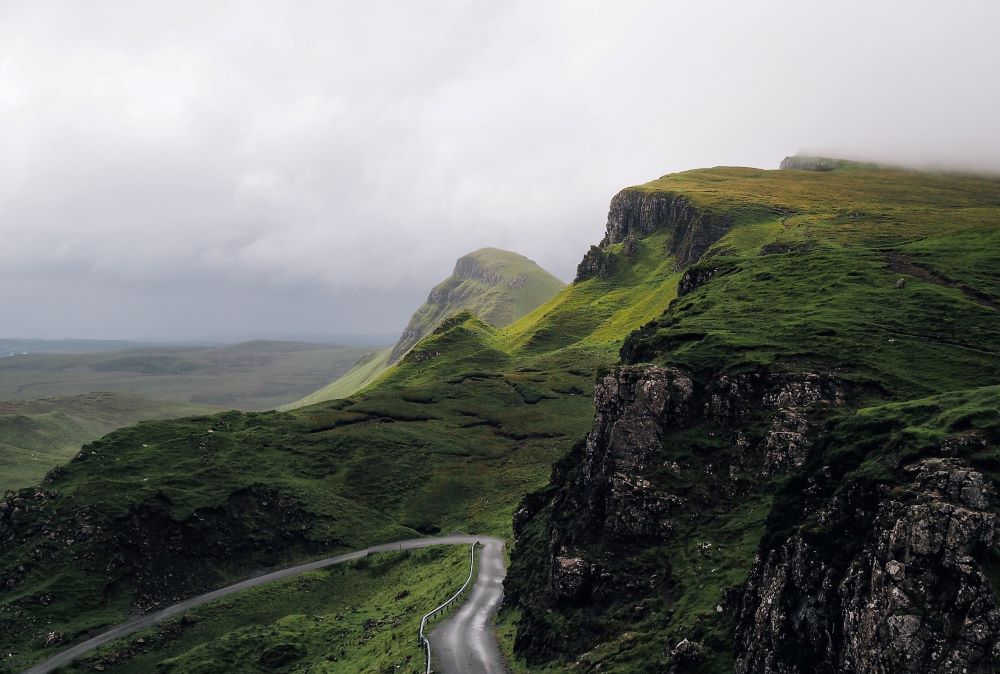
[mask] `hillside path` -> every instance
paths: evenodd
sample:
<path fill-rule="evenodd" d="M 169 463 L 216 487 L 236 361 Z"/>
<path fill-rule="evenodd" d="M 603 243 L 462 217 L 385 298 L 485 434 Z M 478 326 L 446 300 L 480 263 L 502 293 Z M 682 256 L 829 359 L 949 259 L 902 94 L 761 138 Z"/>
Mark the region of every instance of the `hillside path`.
<path fill-rule="evenodd" d="M 110 642 L 159 623 L 166 619 L 198 606 L 232 594 L 264 584 L 365 557 L 373 553 L 409 550 L 440 545 L 465 545 L 478 541 L 484 545 L 480 563 L 481 572 L 469 601 L 476 597 L 483 579 L 482 569 L 486 566 L 487 550 L 501 551 L 499 559 L 501 582 L 503 577 L 503 540 L 486 536 L 456 535 L 410 539 L 371 546 L 363 549 L 283 569 L 245 580 L 183 601 L 152 613 L 144 615 L 117 626 L 90 639 L 67 649 L 25 670 L 22 674 L 47 674 L 91 651 Z M 488 672 L 505 670 L 499 669 L 455 670 L 471 673 L 478 671 Z M 442 627 L 452 622 L 460 613 L 444 623 Z M 494 641 L 494 649 L 499 658 L 499 652 Z"/>
<path fill-rule="evenodd" d="M 506 674 L 507 670 L 493 628 L 493 617 L 503 597 L 503 581 L 506 572 L 503 553 L 503 542 L 497 539 L 479 538 L 482 545 L 479 560 L 479 571 L 472 593 L 454 614 L 435 628 L 428 636 L 431 645 L 432 671 L 444 674 Z"/>

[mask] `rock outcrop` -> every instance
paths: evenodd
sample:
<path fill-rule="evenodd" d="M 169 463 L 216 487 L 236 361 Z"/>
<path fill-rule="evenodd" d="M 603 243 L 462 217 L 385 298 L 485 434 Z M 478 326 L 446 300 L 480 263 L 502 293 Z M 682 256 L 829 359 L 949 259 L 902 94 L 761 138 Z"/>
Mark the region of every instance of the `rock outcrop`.
<path fill-rule="evenodd" d="M 999 529 L 993 490 L 983 476 L 958 459 L 923 459 L 904 468 L 911 481 L 882 496 L 874 510 L 865 507 L 857 490 L 836 494 L 810 516 L 821 521 L 835 519 L 853 520 L 865 537 L 859 546 L 847 539 L 841 543 L 851 554 L 837 554 L 800 532 L 757 557 L 749 575 L 736 634 L 737 674 L 876 673 L 976 674 L 992 672 L 1000 655 L 1000 611 L 985 567 Z"/>
<path fill-rule="evenodd" d="M 551 500 L 535 496 L 526 500 L 515 516 L 515 549 L 534 536 L 545 537 L 534 565 L 549 570 L 545 583 L 549 604 L 532 599 L 522 617 L 529 628 L 519 631 L 519 649 L 529 657 L 542 657 L 547 647 L 542 615 L 549 606 L 587 606 L 590 611 L 656 590 L 667 594 L 675 581 L 667 569 L 653 579 L 629 561 L 633 554 L 671 542 L 677 530 L 704 511 L 747 492 L 751 484 L 746 475 L 757 475 L 761 481 L 779 473 L 801 469 L 816 433 L 811 413 L 844 404 L 846 388 L 834 378 L 818 374 L 758 371 L 729 375 L 718 374 L 705 382 L 680 369 L 653 365 L 623 365 L 602 376 L 594 389 L 595 415 L 592 429 L 585 442 L 554 472 Z M 720 451 L 691 456 L 683 445 L 691 434 L 711 439 Z M 693 646 L 665 656 L 675 669 L 696 651 Z M 541 531 L 535 529 L 538 513 L 547 508 L 548 522 Z M 705 483 L 708 491 L 683 489 L 682 484 Z M 679 452 L 691 457 L 683 462 L 670 458 Z"/>
<path fill-rule="evenodd" d="M 637 188 L 628 188 L 619 192 L 611 201 L 606 234 L 601 244 L 602 248 L 625 241 L 629 236 L 642 237 L 660 230 L 667 230 L 670 234 L 667 252 L 675 257 L 677 268 L 683 268 L 697 260 L 732 227 L 732 223 L 729 218 L 695 206 L 687 197 L 667 192 Z"/>

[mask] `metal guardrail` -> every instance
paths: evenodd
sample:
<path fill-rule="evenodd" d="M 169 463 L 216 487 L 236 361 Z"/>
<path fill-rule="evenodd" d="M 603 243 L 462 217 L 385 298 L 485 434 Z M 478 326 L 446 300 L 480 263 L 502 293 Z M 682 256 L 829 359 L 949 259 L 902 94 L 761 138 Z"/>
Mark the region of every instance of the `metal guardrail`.
<path fill-rule="evenodd" d="M 431 650 L 430 643 L 425 634 L 425 628 L 427 621 L 445 610 L 461 597 L 471 582 L 473 577 L 475 565 L 475 549 L 480 542 L 476 541 L 471 544 L 469 577 L 458 591 L 446 601 L 423 616 L 421 620 L 418 632 L 418 645 L 424 645 L 426 654 L 426 674 L 431 674 Z"/>

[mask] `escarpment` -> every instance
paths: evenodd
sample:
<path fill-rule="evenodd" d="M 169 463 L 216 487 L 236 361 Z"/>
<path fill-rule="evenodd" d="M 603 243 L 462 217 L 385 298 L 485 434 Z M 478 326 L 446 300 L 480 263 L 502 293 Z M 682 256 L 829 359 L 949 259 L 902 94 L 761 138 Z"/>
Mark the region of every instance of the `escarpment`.
<path fill-rule="evenodd" d="M 522 616 L 515 646 L 528 663 L 543 664 L 556 654 L 583 653 L 608 630 L 608 620 L 651 626 L 660 672 L 732 671 L 738 674 L 924 672 L 948 674 L 993 672 L 1000 656 L 1000 612 L 994 589 L 999 518 L 994 484 L 962 457 L 995 455 L 997 445 L 979 433 L 950 436 L 920 457 L 873 476 L 856 454 L 830 459 L 837 438 L 857 434 L 877 448 L 878 461 L 894 462 L 893 442 L 885 438 L 885 426 L 862 421 L 862 431 L 837 429 L 859 391 L 829 374 L 759 370 L 701 378 L 678 368 L 641 364 L 620 366 L 600 379 L 595 390 L 595 416 L 591 434 L 555 469 L 549 490 L 526 500 L 515 516 L 515 552 L 508 589 Z M 693 621 L 681 612 L 690 610 L 692 594 L 707 596 L 710 607 Z M 752 514 L 774 489 L 779 494 L 766 520 Z"/>
<path fill-rule="evenodd" d="M 731 515 L 749 507 L 760 484 L 775 475 L 797 470 L 804 464 L 822 418 L 830 409 L 845 404 L 847 389 L 836 378 L 820 374 L 756 371 L 733 375 L 719 374 L 705 381 L 680 369 L 651 365 L 624 365 L 601 377 L 595 390 L 594 426 L 586 441 L 556 468 L 549 498 L 528 499 L 515 516 L 516 551 L 508 592 L 523 612 L 516 646 L 529 662 L 540 663 L 552 654 L 552 646 L 567 638 L 549 619 L 555 606 L 571 616 L 575 638 L 581 645 L 607 627 L 596 616 L 628 610 L 652 611 L 657 603 L 682 593 L 690 580 L 675 573 L 659 554 L 664 546 L 690 545 L 689 536 L 708 520 Z M 724 623 L 732 617 L 734 586 L 719 585 L 717 622 Z M 701 648 L 697 631 L 669 636 L 667 628 L 660 646 L 672 650 L 683 638 L 695 645 L 680 652 Z M 701 543 L 706 565 L 726 542 L 706 540 Z M 532 575 L 534 595 L 525 593 L 526 575 Z M 740 551 L 748 564 L 752 549 Z"/>
<path fill-rule="evenodd" d="M 983 475 L 956 458 L 928 458 L 904 466 L 902 483 L 891 490 L 885 484 L 864 495 L 860 487 L 839 490 L 803 513 L 799 531 L 756 557 L 747 581 L 735 634 L 737 655 L 735 672 L 856 673 L 896 672 L 966 674 L 993 672 L 1000 653 L 1000 611 L 990 580 L 991 551 L 998 532 L 995 491 Z M 830 525 L 859 533 L 859 539 L 840 540 L 841 550 L 832 550 L 819 533 L 837 534 Z"/>
<path fill-rule="evenodd" d="M 658 231 L 670 233 L 665 253 L 673 257 L 678 268 L 683 268 L 696 261 L 731 228 L 732 222 L 730 217 L 694 205 L 688 197 L 658 190 L 647 190 L 640 188 L 628 188 L 615 195 L 610 204 L 606 233 L 599 247 L 592 247 L 578 268 L 577 280 L 597 276 L 608 276 L 614 271 L 616 256 L 608 250 L 613 244 L 626 243 Z M 628 257 L 628 249 L 622 252 Z"/>
<path fill-rule="evenodd" d="M 623 243 L 663 236 L 666 264 L 672 264 L 677 281 L 663 314 L 625 337 L 618 366 L 598 376 L 594 397 L 595 414 L 590 433 L 554 466 L 549 486 L 527 497 L 514 516 L 515 541 L 506 595 L 520 617 L 514 650 L 531 667 L 562 660 L 583 671 L 632 672 L 708 672 L 747 674 L 982 673 L 1000 671 L 999 581 L 1000 385 L 999 316 L 958 289 L 941 290 L 930 281 L 886 263 L 882 247 L 920 250 L 927 267 L 941 266 L 986 290 L 992 262 L 966 247 L 965 238 L 984 244 L 1000 230 L 1000 209 L 963 230 L 960 202 L 946 221 L 928 210 L 922 229 L 895 216 L 917 202 L 936 203 L 947 179 L 834 159 L 786 159 L 780 171 L 706 170 L 704 183 L 684 173 L 625 190 L 613 199 L 604 240 L 581 261 L 578 278 L 620 278 L 628 269 Z M 981 186 L 963 185 L 961 199 L 979 200 Z M 867 189 L 872 195 L 862 214 L 856 194 Z"/>

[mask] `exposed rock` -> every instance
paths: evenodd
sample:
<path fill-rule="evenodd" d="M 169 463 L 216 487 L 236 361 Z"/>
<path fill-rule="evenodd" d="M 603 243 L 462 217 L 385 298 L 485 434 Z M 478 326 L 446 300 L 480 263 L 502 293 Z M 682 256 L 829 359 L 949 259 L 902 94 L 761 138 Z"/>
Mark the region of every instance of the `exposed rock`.
<path fill-rule="evenodd" d="M 618 193 L 612 200 L 609 211 L 606 235 L 601 244 L 602 248 L 624 241 L 629 235 L 641 237 L 662 229 L 671 233 L 667 252 L 676 257 L 678 267 L 683 268 L 700 258 L 710 246 L 723 236 L 731 227 L 730 219 L 697 208 L 684 196 L 661 191 L 629 188 Z"/>
<path fill-rule="evenodd" d="M 764 440 L 764 461 L 763 472 L 768 475 L 776 474 L 787 468 L 801 468 L 805 461 L 808 448 L 807 439 L 809 425 L 806 415 L 800 411 L 789 408 L 784 408 L 777 411 L 774 415 Z"/>
<path fill-rule="evenodd" d="M 694 267 L 685 271 L 678 283 L 677 297 L 682 297 L 689 294 L 709 281 L 717 275 L 719 271 L 719 266 L 711 267 Z"/>
<path fill-rule="evenodd" d="M 697 642 L 685 638 L 679 642 L 669 650 L 668 667 L 668 672 L 680 674 L 691 671 L 691 668 L 701 664 L 705 659 L 704 648 Z"/>
<path fill-rule="evenodd" d="M 984 566 L 1000 526 L 991 488 L 981 474 L 957 459 L 924 459 L 906 469 L 912 480 L 904 489 L 881 501 L 864 530 L 868 532 L 863 542 L 848 559 L 840 559 L 796 533 L 780 547 L 759 555 L 748 578 L 737 636 L 737 674 L 875 673 L 982 674 L 993 671 L 1000 653 L 1000 612 Z M 852 494 L 838 494 L 815 516 L 830 520 L 833 515 L 863 517 Z"/>
<path fill-rule="evenodd" d="M 897 289 L 901 289 L 905 288 L 906 283 L 906 279 L 904 278 L 900 278 L 895 282 L 894 287 Z"/>
<path fill-rule="evenodd" d="M 623 242 L 622 254 L 628 259 L 632 259 L 638 254 L 638 245 L 637 238 L 631 234 L 625 238 Z"/>
<path fill-rule="evenodd" d="M 57 465 L 47 472 L 43 480 L 44 484 L 53 484 L 63 477 L 65 473 L 65 469 L 61 465 Z"/>
<path fill-rule="evenodd" d="M 575 281 L 579 282 L 588 278 L 596 277 L 607 278 L 613 275 L 617 268 L 617 260 L 615 255 L 595 246 L 591 246 L 578 266 Z"/>
<path fill-rule="evenodd" d="M 551 586 L 554 595 L 564 601 L 574 601 L 582 597 L 587 587 L 590 573 L 590 565 L 583 559 L 579 557 L 556 557 L 553 561 L 553 566 L 550 578 Z"/>

